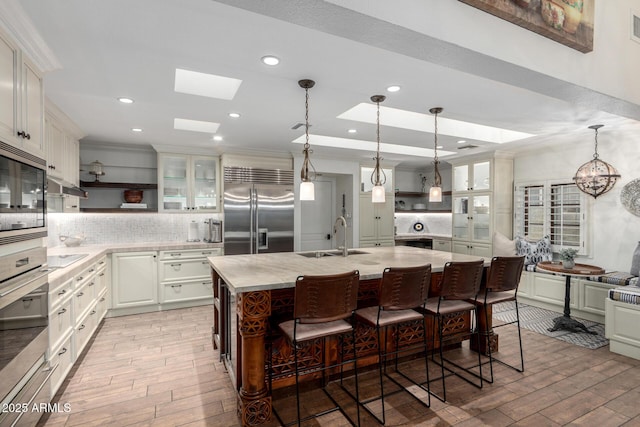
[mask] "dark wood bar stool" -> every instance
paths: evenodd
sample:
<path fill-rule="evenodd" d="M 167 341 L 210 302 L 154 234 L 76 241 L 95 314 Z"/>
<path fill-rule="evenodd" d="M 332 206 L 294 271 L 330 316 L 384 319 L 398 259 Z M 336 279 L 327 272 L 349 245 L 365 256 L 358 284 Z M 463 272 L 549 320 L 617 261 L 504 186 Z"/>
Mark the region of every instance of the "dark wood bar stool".
<path fill-rule="evenodd" d="M 439 400 L 446 401 L 445 369 L 446 370 L 480 389 L 483 385 L 481 355 L 478 351 L 478 363 L 479 375 L 470 370 L 476 366 L 467 368 L 443 357 L 443 347 L 450 342 L 459 342 L 463 339 L 475 335 L 479 349 L 479 334 L 474 334 L 473 327 L 455 334 L 444 336 L 443 331 L 445 317 L 458 312 L 473 311 L 475 315 L 475 324 L 479 325 L 476 305 L 467 300 L 478 298 L 482 277 L 484 260 L 467 262 L 446 262 L 444 269 L 441 282 L 435 295 L 430 295 L 425 306 L 426 313 L 434 317 L 434 326 L 437 326 L 437 335 L 439 339 L 439 350 L 441 373 L 441 377 L 432 380 L 442 379 L 443 393 L 442 397 L 432 392 Z M 454 366 L 479 379 L 479 385 L 458 372 L 445 366 L 445 362 Z M 434 330 L 433 338 L 435 347 L 435 340 L 436 334 Z M 433 353 L 432 353 L 432 360 L 436 361 Z"/>
<path fill-rule="evenodd" d="M 431 277 L 431 264 L 422 266 L 403 268 L 386 268 L 380 281 L 378 305 L 356 310 L 356 320 L 376 329 L 377 335 L 380 395 L 360 402 L 367 411 L 381 423 L 386 424 L 385 409 L 384 375 L 401 388 L 395 392 L 405 391 L 426 407 L 430 406 L 427 333 L 423 314 L 414 309 L 424 308 L 428 295 Z M 424 354 L 426 378 L 426 383 L 412 379 L 398 369 L 398 354 L 421 347 Z M 402 324 L 415 323 L 417 320 L 422 324 L 423 334 L 422 344 L 416 345 L 404 345 L 399 347 L 399 328 Z M 427 403 L 413 394 L 387 373 L 387 360 L 388 356 L 394 356 L 395 366 L 395 371 L 409 381 L 424 389 L 427 393 Z M 381 399 L 382 409 L 382 417 L 377 417 L 365 404 Z M 387 345 L 388 327 L 394 327 L 394 349 L 390 352 Z"/>
<path fill-rule="evenodd" d="M 280 329 L 291 344 L 294 353 L 297 417 L 295 421 L 285 424 L 274 409 L 274 413 L 282 425 L 300 424 L 304 421 L 338 410 L 347 418 L 352 425 L 360 425 L 360 406 L 358 402 L 358 379 L 355 359 L 345 360 L 343 348 L 344 342 L 341 337 L 345 334 L 351 334 L 354 356 L 356 342 L 355 338 L 354 313 L 357 306 L 357 300 L 359 280 L 359 271 L 353 271 L 347 273 L 331 275 L 314 276 L 306 275 L 297 278 L 294 300 L 294 319 L 279 324 Z M 353 363 L 355 372 L 357 423 L 354 423 L 326 389 L 325 370 L 340 366 L 340 375 L 342 380 L 343 366 L 348 363 Z M 311 374 L 322 370 L 323 391 L 335 406 L 330 409 L 306 417 L 301 419 L 299 378 L 301 374 Z M 299 362 L 299 352 L 305 343 L 320 339 L 324 339 L 333 336 L 339 336 L 341 341 L 339 345 L 341 356 L 337 364 L 326 366 L 323 361 L 322 367 L 303 367 Z M 350 324 L 347 319 L 351 320 Z"/>
<path fill-rule="evenodd" d="M 481 291 L 480 295 L 471 301 L 479 307 L 484 308 L 486 324 L 489 325 L 489 306 L 503 302 L 514 301 L 516 312 L 516 320 L 498 325 L 493 324 L 493 329 L 517 323 L 520 356 L 520 368 L 495 358 L 492 354 L 491 345 L 487 345 L 490 365 L 490 377 L 487 381 L 493 384 L 493 362 L 494 360 L 519 372 L 524 372 L 524 362 L 517 297 L 517 291 L 521 276 L 524 264 L 524 257 L 493 257 L 486 281 L 485 291 Z M 488 330 L 481 332 L 488 340 L 494 331 Z"/>

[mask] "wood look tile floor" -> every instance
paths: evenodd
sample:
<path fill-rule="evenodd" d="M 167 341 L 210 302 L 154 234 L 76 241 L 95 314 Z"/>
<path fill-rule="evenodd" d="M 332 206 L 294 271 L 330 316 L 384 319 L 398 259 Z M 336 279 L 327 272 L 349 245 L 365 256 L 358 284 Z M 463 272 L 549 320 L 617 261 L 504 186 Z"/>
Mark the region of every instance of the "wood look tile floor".
<path fill-rule="evenodd" d="M 45 414 L 38 426 L 237 426 L 235 393 L 227 374 L 211 344 L 210 338 L 213 314 L 209 306 L 106 319 L 55 397 L 54 402 L 71 404 L 71 412 Z M 387 425 L 419 426 L 553 426 L 568 425 L 601 426 L 640 426 L 640 361 L 611 353 L 606 346 L 592 351 L 526 330 L 522 330 L 525 355 L 525 373 L 520 373 L 494 363 L 495 382 L 478 389 L 454 377 L 447 378 L 447 403 L 431 398 L 431 408 L 425 408 L 406 393 L 395 394 L 387 399 Z M 517 333 L 514 327 L 508 326 L 499 329 L 501 356 L 512 361 L 517 360 Z M 339 413 L 332 413 L 304 425 L 330 426 L 349 425 Z M 366 394 L 377 391 L 377 371 L 361 374 L 361 391 Z M 293 413 L 295 401 L 290 397 L 277 395 L 276 408 Z M 350 414 L 356 412 L 340 388 L 329 386 Z M 320 403 L 311 390 L 303 396 L 303 405 L 316 408 Z M 404 369 L 419 376 L 423 361 L 405 363 Z M 362 426 L 377 425 L 371 416 L 362 411 Z M 463 357 L 473 356 L 465 347 L 449 353 Z M 430 371 L 434 377 L 438 373 L 437 366 L 431 362 Z M 267 426 L 277 426 L 275 419 Z"/>

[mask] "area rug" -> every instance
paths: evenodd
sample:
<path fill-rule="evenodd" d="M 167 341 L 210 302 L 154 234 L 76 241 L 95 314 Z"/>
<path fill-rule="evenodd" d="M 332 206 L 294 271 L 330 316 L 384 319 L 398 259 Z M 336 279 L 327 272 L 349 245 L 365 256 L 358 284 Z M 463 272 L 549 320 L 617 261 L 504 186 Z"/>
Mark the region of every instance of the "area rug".
<path fill-rule="evenodd" d="M 579 346 L 591 349 L 596 349 L 609 344 L 609 340 L 605 338 L 604 325 L 594 322 L 580 319 L 576 319 L 583 323 L 589 330 L 598 334 L 580 333 L 560 330 L 551 332 L 547 329 L 553 327 L 553 319 L 561 315 L 555 312 L 525 304 L 519 303 L 520 324 L 522 328 L 526 329 L 551 337 Z M 508 303 L 495 304 L 493 308 L 493 317 L 498 320 L 505 322 L 516 321 L 516 314 L 514 302 L 506 302 Z"/>

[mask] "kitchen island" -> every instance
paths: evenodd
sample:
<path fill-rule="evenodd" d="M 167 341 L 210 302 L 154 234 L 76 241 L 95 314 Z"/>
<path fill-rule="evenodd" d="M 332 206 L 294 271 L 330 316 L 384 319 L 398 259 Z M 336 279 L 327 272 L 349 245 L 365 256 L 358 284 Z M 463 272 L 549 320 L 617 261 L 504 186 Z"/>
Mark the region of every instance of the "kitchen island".
<path fill-rule="evenodd" d="M 214 347 L 219 350 L 238 393 L 238 413 L 243 425 L 260 425 L 271 417 L 271 397 L 268 382 L 271 377 L 273 389 L 293 385 L 293 357 L 289 344 L 278 333 L 277 324 L 292 318 L 294 293 L 296 278 L 301 275 L 337 274 L 359 269 L 360 277 L 358 308 L 376 305 L 379 278 L 386 267 L 405 267 L 432 264 L 431 290 L 437 288 L 445 264 L 450 261 L 472 261 L 480 258 L 473 256 L 401 246 L 359 249 L 348 256 L 324 256 L 320 253 L 281 253 L 216 257 L 208 258 L 212 268 L 215 320 L 213 332 Z M 357 331 L 358 366 L 377 363 L 376 337 L 374 331 L 359 325 Z M 310 347 L 300 363 L 310 366 L 320 365 L 323 358 L 333 360 L 338 357 L 337 341 L 328 340 L 326 346 L 320 339 Z M 471 328 L 468 312 L 446 318 L 446 333 L 452 335 Z M 415 326 L 409 325 L 399 331 L 401 346 L 422 340 L 422 327 L 419 323 Z M 428 335 L 432 329 L 430 319 L 426 318 Z M 481 324 L 480 329 L 491 328 Z"/>

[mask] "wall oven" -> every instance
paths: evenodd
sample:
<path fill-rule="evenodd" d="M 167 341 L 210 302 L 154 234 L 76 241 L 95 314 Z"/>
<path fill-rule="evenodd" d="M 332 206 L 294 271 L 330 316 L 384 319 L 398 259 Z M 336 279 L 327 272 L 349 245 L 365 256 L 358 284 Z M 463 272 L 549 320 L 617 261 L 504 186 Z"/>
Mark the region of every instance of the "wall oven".
<path fill-rule="evenodd" d="M 46 265 L 47 258 L 44 238 L 47 234 L 45 219 L 45 161 L 6 144 L 0 142 L 0 406 L 0 426 L 35 425 L 43 412 L 40 405 L 49 403 L 51 398 L 50 378 L 53 372 L 47 361 L 48 335 L 48 275 Z"/>
<path fill-rule="evenodd" d="M 0 245 L 24 241 L 47 236 L 45 195 L 46 175 L 45 171 L 46 161 L 0 141 Z"/>

